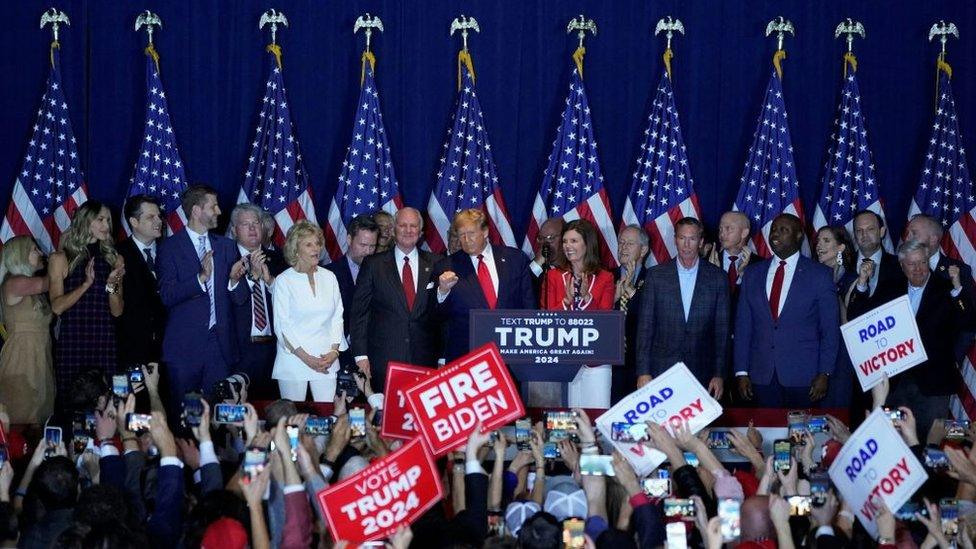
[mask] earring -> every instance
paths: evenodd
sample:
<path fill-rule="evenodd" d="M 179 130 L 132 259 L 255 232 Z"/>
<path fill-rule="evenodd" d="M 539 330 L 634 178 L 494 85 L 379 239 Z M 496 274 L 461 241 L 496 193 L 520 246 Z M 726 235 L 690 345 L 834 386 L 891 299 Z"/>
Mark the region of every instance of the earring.
<path fill-rule="evenodd" d="M 836 261 L 838 265 L 842 265 L 843 257 L 843 252 L 839 250 L 837 253 L 836 257 Z"/>

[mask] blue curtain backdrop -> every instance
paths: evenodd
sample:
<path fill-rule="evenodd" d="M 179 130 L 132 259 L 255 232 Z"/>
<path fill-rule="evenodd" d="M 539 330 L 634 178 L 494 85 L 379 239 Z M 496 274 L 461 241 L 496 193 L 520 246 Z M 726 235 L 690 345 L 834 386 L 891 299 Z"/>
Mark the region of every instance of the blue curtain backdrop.
<path fill-rule="evenodd" d="M 862 101 L 879 181 L 894 231 L 900 231 L 916 186 L 933 117 L 936 45 L 927 42 L 928 27 L 940 18 L 956 22 L 962 36 L 948 45 L 961 126 L 969 150 L 976 136 L 976 3 L 968 0 L 767 0 L 442 0 L 276 0 L 192 0 L 174 1 L 62 0 L 55 3 L 71 17 L 71 27 L 62 30 L 64 83 L 91 197 L 119 206 L 126 190 L 144 128 L 144 33 L 133 32 L 135 15 L 147 8 L 159 14 L 165 26 L 155 35 L 173 123 L 190 180 L 216 186 L 225 210 L 235 202 L 246 164 L 270 56 L 263 51 L 269 35 L 256 29 L 260 14 L 271 6 L 284 12 L 292 25 L 279 32 L 287 88 L 320 219 L 324 220 L 350 135 L 364 37 L 351 34 L 355 17 L 367 11 L 382 18 L 386 31 L 374 39 L 378 85 L 396 168 L 406 203 L 423 208 L 430 192 L 455 95 L 459 38 L 448 38 L 450 20 L 462 13 L 476 17 L 483 31 L 470 38 L 478 88 L 503 189 L 518 237 L 524 232 L 565 99 L 575 38 L 565 33 L 568 20 L 582 11 L 597 22 L 599 35 L 588 39 L 585 75 L 604 173 L 618 220 L 661 68 L 664 42 L 650 33 L 658 19 L 669 14 L 682 19 L 688 34 L 675 40 L 673 70 L 677 102 L 696 186 L 710 228 L 733 201 L 771 67 L 774 40 L 763 36 L 767 21 L 781 14 L 793 21 L 797 36 L 786 40 L 785 90 L 800 186 L 809 213 L 819 192 L 826 144 L 837 105 L 844 42 L 833 37 L 835 26 L 847 16 L 864 22 L 868 39 L 856 41 Z M 0 48 L 3 53 L 0 93 L 0 204 L 4 211 L 21 164 L 47 71 L 50 32 L 37 30 L 40 15 L 51 3 L 31 1 L 5 3 Z"/>

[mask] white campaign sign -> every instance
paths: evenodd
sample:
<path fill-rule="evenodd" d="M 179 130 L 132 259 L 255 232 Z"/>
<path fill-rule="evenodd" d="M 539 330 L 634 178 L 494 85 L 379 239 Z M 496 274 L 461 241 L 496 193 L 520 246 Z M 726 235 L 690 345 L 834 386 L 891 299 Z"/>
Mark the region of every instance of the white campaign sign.
<path fill-rule="evenodd" d="M 927 354 L 921 341 L 917 324 L 907 295 L 884 304 L 841 326 L 841 332 L 847 349 L 863 391 L 867 391 L 880 382 L 885 373 L 891 377 L 927 360 Z"/>
<path fill-rule="evenodd" d="M 878 533 L 875 520 L 878 508 L 874 499 L 880 497 L 894 514 L 922 485 L 929 478 L 923 467 L 899 435 L 887 414 L 880 407 L 870 415 L 852 435 L 844 445 L 828 470 L 829 476 L 843 498 L 850 506 L 864 527 L 875 538 Z"/>
<path fill-rule="evenodd" d="M 596 420 L 597 428 L 632 464 L 638 476 L 647 475 L 666 459 L 665 454 L 639 443 L 630 443 L 612 440 L 612 422 L 636 423 L 653 421 L 673 430 L 674 426 L 686 421 L 692 433 L 696 433 L 722 415 L 722 407 L 705 389 L 683 363 L 677 363 L 651 382 L 624 398 Z"/>

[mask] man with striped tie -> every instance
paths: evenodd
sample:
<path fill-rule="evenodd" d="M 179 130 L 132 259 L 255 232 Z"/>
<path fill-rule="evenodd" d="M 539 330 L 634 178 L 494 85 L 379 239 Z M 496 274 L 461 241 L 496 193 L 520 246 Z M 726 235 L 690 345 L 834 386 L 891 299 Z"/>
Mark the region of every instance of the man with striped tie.
<path fill-rule="evenodd" d="M 234 369 L 234 373 L 245 373 L 250 377 L 249 398 L 273 398 L 276 384 L 272 383 L 271 377 L 276 351 L 276 345 L 272 322 L 273 317 L 271 288 L 275 277 L 287 267 L 280 252 L 262 246 L 273 229 L 273 221 L 270 215 L 260 207 L 250 203 L 241 203 L 236 206 L 231 214 L 230 232 L 237 245 L 239 257 L 244 258 L 246 274 L 244 278 L 249 290 L 247 299 L 234 309 L 235 333 L 241 357 L 239 364 Z"/>

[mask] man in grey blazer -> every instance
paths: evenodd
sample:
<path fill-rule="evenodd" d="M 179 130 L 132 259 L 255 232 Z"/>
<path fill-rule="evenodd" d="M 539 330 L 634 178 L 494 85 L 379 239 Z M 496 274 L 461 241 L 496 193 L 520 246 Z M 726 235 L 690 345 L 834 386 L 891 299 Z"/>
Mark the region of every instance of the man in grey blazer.
<path fill-rule="evenodd" d="M 637 384 L 639 388 L 678 362 L 684 362 L 697 378 L 717 400 L 723 395 L 729 340 L 729 284 L 725 271 L 699 257 L 704 228 L 696 218 L 687 217 L 678 221 L 675 228 L 675 237 L 678 253 L 677 258 L 649 269 L 646 273 L 637 327 Z"/>

